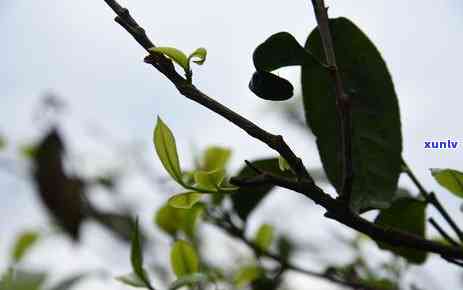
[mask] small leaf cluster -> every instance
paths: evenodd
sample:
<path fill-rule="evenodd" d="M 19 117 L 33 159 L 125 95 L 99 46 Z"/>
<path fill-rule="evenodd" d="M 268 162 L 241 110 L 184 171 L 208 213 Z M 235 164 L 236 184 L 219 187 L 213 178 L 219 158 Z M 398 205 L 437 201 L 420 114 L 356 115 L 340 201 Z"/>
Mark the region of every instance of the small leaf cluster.
<path fill-rule="evenodd" d="M 163 54 L 168 57 L 181 67 L 184 71 L 187 78 L 191 81 L 192 72 L 191 67 L 191 61 L 201 66 L 206 60 L 207 54 L 207 50 L 202 47 L 197 49 L 192 53 L 188 57 L 185 53 L 178 49 L 173 47 L 154 47 L 149 49 L 150 53 L 159 53 Z"/>
<path fill-rule="evenodd" d="M 188 209 L 192 207 L 199 202 L 204 194 L 222 194 L 236 191 L 237 187 L 230 185 L 226 180 L 226 174 L 225 167 L 230 155 L 230 150 L 222 148 L 214 148 L 204 154 L 204 161 L 200 169 L 188 172 L 183 172 L 181 168 L 174 136 L 171 131 L 159 117 L 154 132 L 154 143 L 157 154 L 163 166 L 173 179 L 188 191 L 177 194 L 170 199 L 169 203 L 172 207 Z"/>

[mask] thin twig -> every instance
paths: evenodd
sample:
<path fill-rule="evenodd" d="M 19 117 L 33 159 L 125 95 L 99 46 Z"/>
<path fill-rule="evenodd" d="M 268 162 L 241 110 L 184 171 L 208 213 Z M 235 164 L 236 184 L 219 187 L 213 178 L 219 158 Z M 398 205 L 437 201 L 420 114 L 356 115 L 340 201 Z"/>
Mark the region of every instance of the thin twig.
<path fill-rule="evenodd" d="M 341 179 L 340 198 L 349 204 L 351 199 L 353 180 L 354 176 L 353 171 L 351 142 L 352 129 L 351 110 L 351 100 L 350 95 L 346 93 L 344 87 L 340 71 L 337 65 L 333 42 L 329 24 L 328 9 L 325 5 L 324 0 L 311 0 L 315 14 L 328 68 L 335 87 L 336 95 L 336 103 L 337 111 L 339 118 L 340 138 L 340 147 L 341 173 Z"/>
<path fill-rule="evenodd" d="M 433 205 L 450 226 L 456 234 L 461 242 L 463 242 L 463 233 L 461 229 L 451 217 L 447 211 L 443 206 L 436 196 L 434 192 L 428 192 L 424 187 L 404 160 L 402 160 L 403 169 L 406 174 L 416 186 L 422 196 L 428 203 Z"/>
<path fill-rule="evenodd" d="M 455 246 L 459 246 L 459 244 L 443 229 L 433 218 L 429 218 L 428 220 L 432 226 L 433 226 L 446 241 Z"/>

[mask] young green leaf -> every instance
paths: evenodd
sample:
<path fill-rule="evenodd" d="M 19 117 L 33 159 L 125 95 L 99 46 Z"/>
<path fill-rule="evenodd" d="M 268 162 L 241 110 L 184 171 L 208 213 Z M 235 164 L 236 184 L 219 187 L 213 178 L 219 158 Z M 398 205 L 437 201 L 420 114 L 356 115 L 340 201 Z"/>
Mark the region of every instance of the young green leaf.
<path fill-rule="evenodd" d="M 178 278 L 180 278 L 194 273 L 199 272 L 199 259 L 195 250 L 193 246 L 189 242 L 182 240 L 178 240 L 172 247 L 170 256 L 171 258 L 171 266 L 174 272 Z"/>
<path fill-rule="evenodd" d="M 217 170 L 209 171 L 210 172 L 202 171 L 196 171 L 194 175 L 195 182 L 197 183 L 198 187 L 199 188 L 204 189 L 210 191 L 217 191 L 224 179 L 225 175 L 225 171 L 222 169 L 215 169 Z"/>
<path fill-rule="evenodd" d="M 188 62 L 191 60 L 195 63 L 199 65 L 202 65 L 206 60 L 207 55 L 207 51 L 206 49 L 201 47 L 201 48 L 196 49 L 188 58 Z"/>
<path fill-rule="evenodd" d="M 6 147 L 7 143 L 6 138 L 4 136 L 0 135 L 0 150 L 4 149 Z"/>
<path fill-rule="evenodd" d="M 134 223 L 131 246 L 131 259 L 132 269 L 134 273 L 146 286 L 150 286 L 149 278 L 146 272 L 143 267 L 143 254 L 141 242 L 138 219 Z M 146 288 L 152 288 L 151 286 Z"/>
<path fill-rule="evenodd" d="M 176 145 L 175 139 L 171 131 L 163 121 L 158 117 L 156 126 L 154 132 L 154 143 L 157 154 L 161 162 L 166 170 L 174 180 L 176 180 L 179 184 L 183 185 L 182 174 L 178 155 Z"/>
<path fill-rule="evenodd" d="M 198 202 L 190 209 L 181 209 L 186 212 L 185 213 L 184 219 L 182 223 L 182 230 L 186 235 L 188 237 L 193 240 L 196 230 L 199 221 L 205 209 L 205 205 L 203 203 L 199 202 Z"/>
<path fill-rule="evenodd" d="M 181 224 L 184 218 L 184 210 L 171 207 L 168 203 L 160 208 L 156 213 L 154 219 L 155 224 L 162 230 L 169 235 L 174 236 L 177 232 L 177 231 L 181 229 Z"/>
<path fill-rule="evenodd" d="M 169 286 L 169 290 L 176 290 L 181 288 L 185 286 L 191 286 L 206 282 L 209 280 L 209 276 L 204 273 L 194 273 L 187 275 L 183 276 L 175 281 Z"/>
<path fill-rule="evenodd" d="M 281 171 L 283 171 L 290 170 L 291 168 L 286 160 L 287 159 L 285 159 L 281 156 L 279 156 L 278 159 L 278 164 Z"/>
<path fill-rule="evenodd" d="M 17 238 L 12 251 L 12 260 L 16 263 L 20 262 L 26 254 L 37 241 L 39 238 L 39 234 L 36 232 L 31 231 L 27 231 L 22 233 L 17 237 Z"/>
<path fill-rule="evenodd" d="M 273 226 L 266 224 L 262 224 L 264 225 L 261 225 L 257 232 L 254 242 L 259 249 L 263 251 L 267 251 L 271 245 L 273 238 L 274 234 L 274 230 Z"/>
<path fill-rule="evenodd" d="M 352 162 L 354 175 L 351 202 L 351 208 L 358 212 L 373 208 L 387 208 L 392 202 L 401 170 L 402 142 L 400 117 L 397 97 L 392 80 L 386 65 L 376 47 L 358 27 L 346 18 L 330 19 L 330 24 L 337 63 L 346 93 L 351 97 L 351 107 L 352 129 L 351 141 L 352 149 Z M 305 113 L 307 122 L 317 139 L 317 145 L 324 169 L 330 181 L 339 193 L 342 184 L 339 150 L 339 139 L 340 133 L 335 92 L 329 70 L 320 66 L 308 65 L 302 65 L 302 87 Z M 324 52 L 318 29 L 315 29 L 308 38 L 306 47 L 318 59 L 324 59 Z"/>
<path fill-rule="evenodd" d="M 256 265 L 249 265 L 243 267 L 239 269 L 239 271 L 235 274 L 234 281 L 235 284 L 238 289 L 241 289 L 247 286 L 254 281 L 261 277 L 264 273 L 263 269 L 260 267 Z"/>
<path fill-rule="evenodd" d="M 201 200 L 202 194 L 203 193 L 195 192 L 186 192 L 179 194 L 175 195 L 168 200 L 168 203 L 171 207 L 183 209 L 189 209 L 195 205 L 195 204 Z"/>
<path fill-rule="evenodd" d="M 165 55 L 171 59 L 185 70 L 185 72 L 189 71 L 189 60 L 185 53 L 175 48 L 171 47 L 154 47 L 149 49 L 150 52 L 154 52 L 161 53 Z"/>
<path fill-rule="evenodd" d="M 463 198 L 463 173 L 459 171 L 451 169 L 431 169 L 431 174 L 439 184 L 458 197 Z"/>
<path fill-rule="evenodd" d="M 127 285 L 137 288 L 146 288 L 146 284 L 135 274 L 134 273 L 130 273 L 128 274 L 116 277 L 115 279 L 120 282 Z"/>
<path fill-rule="evenodd" d="M 257 96 L 261 98 L 266 100 L 277 101 L 282 101 L 290 99 L 293 95 L 293 87 L 291 83 L 285 79 L 278 76 L 272 73 L 264 71 L 256 71 L 253 75 L 249 84 L 249 89 Z"/>
<path fill-rule="evenodd" d="M 213 146 L 214 147 L 210 147 L 204 152 L 201 164 L 201 169 L 205 171 L 212 171 L 218 169 L 225 169 L 226 166 L 229 160 L 231 155 L 231 151 L 230 149 L 221 147 Z"/>
<path fill-rule="evenodd" d="M 256 48 L 253 54 L 253 58 L 254 64 L 257 70 L 271 71 L 283 67 L 297 65 L 305 65 L 310 66 L 318 63 L 314 57 L 303 47 L 302 47 L 292 35 L 286 32 L 280 32 L 271 36 Z"/>
<path fill-rule="evenodd" d="M 378 225 L 389 228 L 394 228 L 413 234 L 422 238 L 425 238 L 426 208 L 426 203 L 422 201 L 411 198 L 402 198 L 395 201 L 389 208 L 381 210 L 378 216 L 376 217 L 375 222 Z M 416 264 L 420 264 L 424 263 L 427 257 L 427 253 L 422 251 L 398 246 L 392 246 L 382 242 L 377 241 L 378 246 L 382 249 L 387 249 L 405 258 L 410 262 Z"/>
<path fill-rule="evenodd" d="M 198 221 L 204 210 L 204 205 L 200 203 L 196 203 L 192 208 L 188 209 L 179 208 L 175 208 L 167 204 L 161 207 L 157 212 L 155 216 L 154 221 L 161 229 L 169 235 L 174 236 L 180 231 L 184 232 L 190 239 L 194 237 Z"/>

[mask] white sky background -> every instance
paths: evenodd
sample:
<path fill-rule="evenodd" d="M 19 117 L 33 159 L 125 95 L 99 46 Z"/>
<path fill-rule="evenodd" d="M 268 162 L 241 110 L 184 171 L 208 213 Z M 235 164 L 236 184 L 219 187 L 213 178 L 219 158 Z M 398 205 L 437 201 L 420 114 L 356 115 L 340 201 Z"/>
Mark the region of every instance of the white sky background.
<path fill-rule="evenodd" d="M 158 161 L 150 159 L 152 131 L 156 114 L 160 114 L 175 133 L 182 157 L 190 156 L 191 143 L 202 149 L 209 144 L 225 145 L 234 148 L 233 167 L 241 166 L 242 160 L 274 154 L 267 147 L 251 139 L 227 122 L 179 95 L 168 81 L 142 61 L 145 53 L 129 35 L 113 22 L 114 15 L 102 0 L 52 1 L 0 0 L 0 32 L 3 40 L 0 46 L 0 99 L 0 132 L 18 142 L 39 134 L 41 126 L 34 123 L 31 112 L 44 92 L 51 90 L 63 98 L 70 108 L 62 122 L 70 144 L 79 154 L 91 153 L 99 165 L 107 160 L 97 160 L 104 150 L 88 140 L 88 124 L 97 124 L 118 140 L 143 144 L 147 158 L 160 170 Z M 401 108 L 404 142 L 404 157 L 429 189 L 439 189 L 427 169 L 433 167 L 463 168 L 462 143 L 453 151 L 428 151 L 423 148 L 424 141 L 447 139 L 463 143 L 463 134 L 460 130 L 462 103 L 461 87 L 463 3 L 459 0 L 431 1 L 351 1 L 329 1 L 331 16 L 346 16 L 360 26 L 376 44 L 387 62 L 395 83 Z M 269 103 L 256 98 L 247 87 L 253 68 L 251 55 L 255 47 L 274 32 L 289 31 L 302 43 L 315 25 L 313 13 L 308 1 L 179 1 L 138 0 L 121 2 L 145 28 L 157 45 L 174 46 L 188 52 L 202 46 L 208 49 L 208 59 L 203 67 L 194 67 L 194 81 L 199 88 L 272 132 L 286 134 L 288 141 L 310 166 L 320 166 L 312 141 L 299 131 L 289 127 L 268 110 Z M 28 186 L 8 176 L 0 175 L 2 202 L 0 208 L 3 216 L 11 215 L 16 220 L 7 223 L 3 217 L 0 223 L 0 249 L 4 255 L 14 232 L 39 224 L 44 220 Z M 102 247 L 88 251 L 66 248 L 59 242 L 56 251 L 74 267 L 99 267 L 105 263 L 93 257 Z M 425 268 L 433 273 L 438 284 L 454 289 L 457 280 L 454 267 L 434 260 Z M 301 209 L 279 223 L 283 230 L 299 225 L 307 215 L 301 205 L 278 195 L 275 200 Z M 444 191 L 439 192 L 461 223 L 457 200 Z M 298 87 L 299 71 L 290 69 L 283 72 Z M 319 211 L 311 217 L 319 228 L 323 219 Z M 128 269 L 128 259 L 122 254 L 119 269 Z M 310 202 L 291 195 L 290 199 L 309 204 Z M 304 284 L 307 289 L 317 289 L 317 285 Z M 162 197 L 143 196 L 159 202 Z M 59 265 L 57 258 L 50 261 L 50 265 Z M 151 213 L 155 206 L 141 210 Z M 260 220 L 269 219 L 262 213 Z M 311 240 L 307 233 L 302 239 Z"/>

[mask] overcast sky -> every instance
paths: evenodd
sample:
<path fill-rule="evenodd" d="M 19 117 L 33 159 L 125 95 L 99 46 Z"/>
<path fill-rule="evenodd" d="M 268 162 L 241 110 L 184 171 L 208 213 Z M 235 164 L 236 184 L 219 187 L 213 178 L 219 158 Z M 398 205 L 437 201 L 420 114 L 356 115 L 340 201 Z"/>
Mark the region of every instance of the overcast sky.
<path fill-rule="evenodd" d="M 87 142 L 89 124 L 96 124 L 122 142 L 136 141 L 144 146 L 147 155 L 152 154 L 151 137 L 156 115 L 161 115 L 175 133 L 181 155 L 189 156 L 192 143 L 201 149 L 208 144 L 229 145 L 235 152 L 233 163 L 236 168 L 245 159 L 273 154 L 267 147 L 249 138 L 230 124 L 178 94 L 170 83 L 142 61 L 145 53 L 129 35 L 113 22 L 114 15 L 102 0 L 58 1 L 0 0 L 0 31 L 3 40 L 0 50 L 1 63 L 0 70 L 0 132 L 18 142 L 39 134 L 41 126 L 30 117 L 43 92 L 54 92 L 64 99 L 69 108 L 62 125 L 73 149 L 79 153 L 95 152 L 94 144 Z M 463 2 L 459 0 L 367 1 L 328 1 L 330 16 L 346 16 L 360 26 L 376 44 L 388 64 L 399 98 L 403 128 L 404 157 L 429 189 L 440 189 L 430 176 L 428 168 L 463 168 L 463 133 L 460 128 L 463 103 L 461 89 Z M 156 44 L 162 46 L 174 46 L 189 53 L 198 47 L 206 47 L 209 54 L 205 65 L 194 68 L 195 83 L 204 91 L 274 133 L 286 133 L 288 142 L 303 156 L 306 164 L 319 166 L 319 160 L 312 141 L 299 131 L 289 127 L 269 111 L 266 102 L 256 98 L 246 87 L 253 70 L 251 55 L 255 47 L 274 32 L 290 31 L 302 44 L 315 25 L 312 9 L 307 1 L 258 0 L 254 1 L 170 1 L 138 0 L 121 2 L 145 28 Z M 0 205 L 2 212 L 20 217 L 16 223 L 0 222 L 0 251 L 5 252 L 9 241 L 5 238 L 25 227 L 31 227 L 45 220 L 35 204 L 29 187 L 8 176 L 0 176 L 5 208 Z M 103 265 L 102 260 L 96 262 L 91 253 L 65 247 L 62 252 L 67 259 L 72 251 L 73 263 L 84 268 Z M 449 140 L 461 142 L 456 150 L 433 151 L 424 149 L 424 141 Z M 440 282 L 452 275 L 442 275 L 445 271 L 455 272 L 452 266 L 432 261 L 428 267 Z M 447 192 L 438 192 L 460 220 L 459 205 Z M 282 72 L 298 87 L 299 72 L 294 68 Z M 159 162 L 152 158 L 153 167 L 159 168 Z M 323 219 L 319 213 L 314 218 Z"/>

